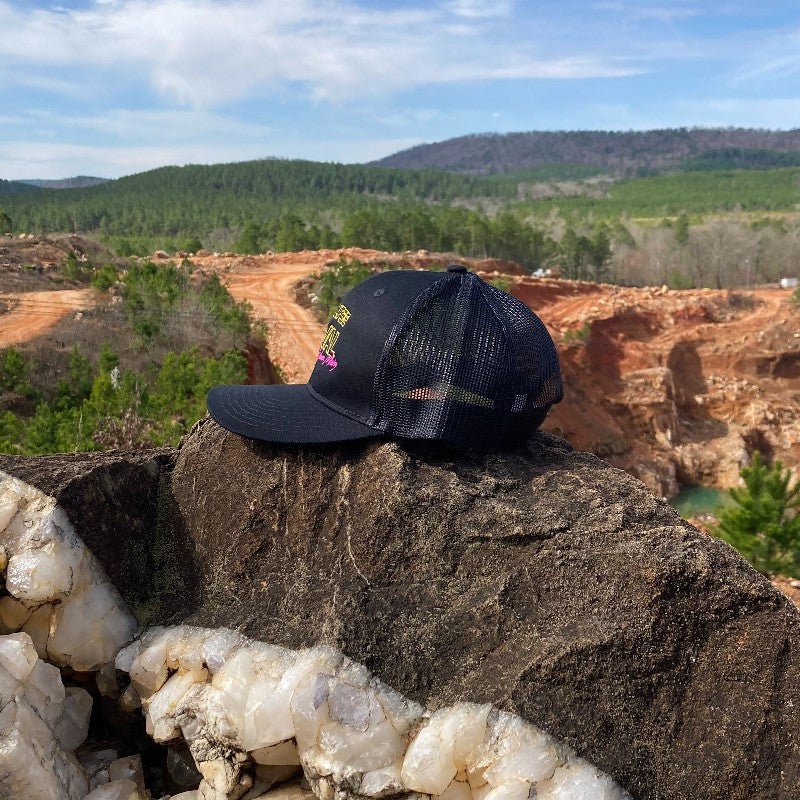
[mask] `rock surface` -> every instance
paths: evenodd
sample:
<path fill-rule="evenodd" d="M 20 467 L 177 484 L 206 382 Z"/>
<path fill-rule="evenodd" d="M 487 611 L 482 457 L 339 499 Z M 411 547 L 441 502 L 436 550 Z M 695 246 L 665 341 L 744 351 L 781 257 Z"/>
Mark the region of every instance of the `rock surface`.
<path fill-rule="evenodd" d="M 363 663 L 389 685 L 416 700 L 443 705 L 459 701 L 490 702 L 517 713 L 566 742 L 642 800 L 692 798 L 790 798 L 800 790 L 800 614 L 726 545 L 697 532 L 631 477 L 544 434 L 533 439 L 527 452 L 470 457 L 429 447 L 380 442 L 314 450 L 280 449 L 247 442 L 206 421 L 184 442 L 173 473 L 172 493 L 203 578 L 189 622 L 211 626 L 227 625 L 274 644 L 299 647 L 326 641 Z"/>
<path fill-rule="evenodd" d="M 233 627 L 256 639 L 292 648 L 331 643 L 367 667 L 389 686 L 434 708 L 459 702 L 492 703 L 547 730 L 611 776 L 640 800 L 796 799 L 800 783 L 800 613 L 727 546 L 693 529 L 631 477 L 542 433 L 524 451 L 489 455 L 461 454 L 424 445 L 380 441 L 325 448 L 275 448 L 240 440 L 206 419 L 185 439 L 170 476 L 171 454 L 155 455 L 160 476 L 143 481 L 144 488 L 162 483 L 150 521 L 129 529 L 113 519 L 127 510 L 99 492 L 106 534 L 113 532 L 117 552 L 96 552 L 128 599 L 143 589 L 124 562 L 156 541 L 181 557 L 152 559 L 147 585 L 164 589 L 147 620 Z M 80 508 L 81 482 L 100 480 L 89 456 L 60 462 L 76 504 L 70 514 L 80 537 L 94 549 L 91 526 L 101 512 Z M 0 465 L 43 490 L 60 457 Z M 148 474 L 136 455 L 129 475 Z"/>

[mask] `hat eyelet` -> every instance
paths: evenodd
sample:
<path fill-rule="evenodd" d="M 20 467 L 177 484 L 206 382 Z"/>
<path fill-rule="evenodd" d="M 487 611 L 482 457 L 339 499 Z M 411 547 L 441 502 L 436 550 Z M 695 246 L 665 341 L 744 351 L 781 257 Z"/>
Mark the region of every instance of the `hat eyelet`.
<path fill-rule="evenodd" d="M 378 297 L 382 296 L 385 292 L 385 288 L 380 288 L 373 293 L 373 297 Z"/>

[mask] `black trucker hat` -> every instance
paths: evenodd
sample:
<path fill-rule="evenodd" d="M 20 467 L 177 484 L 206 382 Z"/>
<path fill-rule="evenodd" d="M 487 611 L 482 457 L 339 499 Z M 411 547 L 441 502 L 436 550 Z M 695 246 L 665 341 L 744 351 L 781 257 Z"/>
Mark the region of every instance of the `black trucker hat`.
<path fill-rule="evenodd" d="M 444 272 L 402 270 L 379 273 L 357 285 L 346 295 L 328 323 L 309 383 L 300 385 L 245 385 L 213 387 L 206 396 L 209 413 L 222 427 L 245 437 L 279 443 L 324 443 L 384 435 L 444 441 L 492 448 L 533 430 L 542 422 L 550 406 L 562 399 L 563 391 L 558 359 L 552 339 L 540 319 L 520 301 L 468 272 L 464 266 L 452 265 Z"/>

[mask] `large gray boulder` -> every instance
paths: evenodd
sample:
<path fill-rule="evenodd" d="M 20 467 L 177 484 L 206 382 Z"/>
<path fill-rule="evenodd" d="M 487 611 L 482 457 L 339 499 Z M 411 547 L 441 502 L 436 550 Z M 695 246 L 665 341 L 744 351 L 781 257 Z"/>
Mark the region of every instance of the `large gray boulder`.
<path fill-rule="evenodd" d="M 143 620 L 234 627 L 255 638 L 295 648 L 327 641 L 366 665 L 389 685 L 433 707 L 462 700 L 492 703 L 519 714 L 562 739 L 642 800 L 788 800 L 800 794 L 800 613 L 726 545 L 696 531 L 632 477 L 545 434 L 536 434 L 524 449 L 506 453 L 463 453 L 427 444 L 378 441 L 309 448 L 271 447 L 230 435 L 208 419 L 197 425 L 177 454 L 157 454 L 156 501 L 149 532 L 117 526 L 118 554 L 132 554 L 142 542 L 159 544 L 146 584 L 152 598 L 143 608 Z M 125 594 L 141 604 L 141 585 L 116 564 L 112 547 L 98 555 Z M 70 512 L 80 534 L 93 546 L 81 519 L 75 479 Z M 44 459 L 26 463 L 22 477 L 35 484 Z M 116 510 L 93 493 L 111 517 Z M 93 474 L 87 456 L 81 474 Z"/>

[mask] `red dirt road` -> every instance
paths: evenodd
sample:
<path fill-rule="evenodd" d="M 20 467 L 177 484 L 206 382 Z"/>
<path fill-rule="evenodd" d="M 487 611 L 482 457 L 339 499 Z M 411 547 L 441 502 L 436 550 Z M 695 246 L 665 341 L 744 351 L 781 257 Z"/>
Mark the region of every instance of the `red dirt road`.
<path fill-rule="evenodd" d="M 306 383 L 315 364 L 319 346 L 323 336 L 323 327 L 312 315 L 310 311 L 298 305 L 292 297 L 292 287 L 295 282 L 308 275 L 310 270 L 308 264 L 279 263 L 266 265 L 251 273 L 228 274 L 223 279 L 232 295 L 238 300 L 250 302 L 256 316 L 266 322 L 269 327 L 270 359 L 279 365 L 286 381 L 290 383 Z"/>
<path fill-rule="evenodd" d="M 0 314 L 0 348 L 8 347 L 24 342 L 45 332 L 66 315 L 91 308 L 97 303 L 97 293 L 91 289 L 39 291 L 11 294 L 0 294 L 0 302 L 11 310 Z"/>

